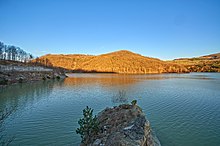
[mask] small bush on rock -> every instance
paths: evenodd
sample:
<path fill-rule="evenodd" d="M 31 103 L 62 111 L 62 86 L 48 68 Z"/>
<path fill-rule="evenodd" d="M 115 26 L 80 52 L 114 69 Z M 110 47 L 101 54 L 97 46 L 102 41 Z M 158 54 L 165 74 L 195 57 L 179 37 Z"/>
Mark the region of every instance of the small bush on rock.
<path fill-rule="evenodd" d="M 43 78 L 42 76 L 42 80 L 46 80 L 46 79 L 45 75 Z"/>
<path fill-rule="evenodd" d="M 99 123 L 96 116 L 94 118 L 93 115 L 93 109 L 92 109 L 87 106 L 83 111 L 83 118 L 81 118 L 78 122 L 78 123 L 80 126 L 81 127 L 77 128 L 76 133 L 81 135 L 82 141 L 82 143 L 87 144 L 91 140 L 89 139 L 92 135 L 96 135 L 99 131 Z"/>
<path fill-rule="evenodd" d="M 23 79 L 24 80 L 21 76 L 18 80 L 19 83 L 23 83 Z"/>
<path fill-rule="evenodd" d="M 133 100 L 131 103 L 133 106 L 137 104 L 137 100 Z"/>

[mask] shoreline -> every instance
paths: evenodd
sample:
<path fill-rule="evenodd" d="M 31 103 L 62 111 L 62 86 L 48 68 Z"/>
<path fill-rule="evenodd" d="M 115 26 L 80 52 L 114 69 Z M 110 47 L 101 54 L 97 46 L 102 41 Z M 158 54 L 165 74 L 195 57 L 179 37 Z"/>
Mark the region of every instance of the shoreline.
<path fill-rule="evenodd" d="M 53 71 L 13 71 L 1 72 L 0 70 L 0 87 L 5 87 L 16 84 L 23 83 L 30 83 L 39 81 L 50 80 L 58 80 L 63 79 L 67 77 L 69 77 L 64 73 Z"/>

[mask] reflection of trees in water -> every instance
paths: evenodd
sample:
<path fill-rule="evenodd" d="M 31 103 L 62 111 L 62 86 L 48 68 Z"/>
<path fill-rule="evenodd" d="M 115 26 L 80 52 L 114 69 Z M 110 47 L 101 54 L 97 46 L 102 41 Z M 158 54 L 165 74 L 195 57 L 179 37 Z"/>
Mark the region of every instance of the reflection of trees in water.
<path fill-rule="evenodd" d="M 19 84 L 7 87 L 0 90 L 0 110 L 2 110 L 11 107 L 16 107 L 20 108 L 26 106 L 27 103 L 35 103 L 33 102 L 39 100 L 43 97 L 48 97 L 52 91 L 55 85 L 56 86 L 60 84 L 61 83 L 62 85 L 62 81 L 57 82 L 55 81 L 44 81 L 40 82 L 30 83 Z"/>
<path fill-rule="evenodd" d="M 120 103 L 127 103 L 130 98 L 130 93 L 136 84 L 137 84 L 142 80 L 139 80 L 138 76 L 134 75 L 113 74 L 112 74 L 71 74 L 68 76 L 70 77 L 65 79 L 64 84 L 68 86 L 71 86 L 80 88 L 85 89 L 86 85 L 89 89 L 94 90 L 96 90 L 99 95 L 99 89 L 102 90 L 101 96 L 102 96 L 106 97 L 112 100 L 110 101 L 115 104 Z M 102 94 L 104 93 L 105 95 Z"/>
<path fill-rule="evenodd" d="M 99 75 L 97 74 L 90 77 L 84 76 L 86 77 L 70 77 L 65 79 L 64 84 L 69 85 L 78 85 L 76 86 L 83 85 L 87 85 L 97 83 L 101 85 L 107 86 L 122 85 L 131 85 L 136 83 L 137 81 L 136 79 L 125 75 L 126 76 L 114 74 L 110 75 L 111 74 L 107 75 L 101 74 Z"/>
<path fill-rule="evenodd" d="M 113 86 L 117 85 L 128 86 L 132 86 L 137 83 L 144 80 L 161 80 L 166 79 L 173 78 L 173 75 L 167 76 L 167 74 L 157 74 L 139 75 L 121 74 L 92 74 L 88 74 L 84 73 L 86 74 L 69 74 L 69 78 L 66 78 L 63 84 L 75 86 L 83 85 L 87 85 L 97 83 L 104 86 Z"/>
<path fill-rule="evenodd" d="M 15 109 L 15 107 L 14 107 L 10 109 L 5 109 L 2 111 L 0 111 L 0 133 L 3 133 L 5 129 L 3 125 L 3 124 L 5 120 L 6 119 L 10 116 Z M 0 136 L 0 145 L 5 146 L 3 145 L 8 145 L 14 140 L 15 136 L 7 137 L 6 135 L 2 134 Z"/>
<path fill-rule="evenodd" d="M 53 90 L 53 88 L 57 86 L 61 86 L 63 83 L 63 81 L 58 81 L 60 82 L 54 81 L 43 81 L 45 82 L 27 83 L 14 85 L 6 87 L 7 88 L 0 89 L 0 145 L 8 145 L 14 138 L 14 136 L 7 136 L 7 134 L 5 130 L 4 129 L 4 124 L 5 120 L 17 110 L 21 110 L 25 107 L 30 104 L 32 104 L 41 99 L 49 96 Z"/>
<path fill-rule="evenodd" d="M 113 95 L 112 100 L 113 103 L 124 103 L 128 102 L 128 96 L 126 95 L 126 91 L 124 90 L 119 90 L 117 94 Z"/>

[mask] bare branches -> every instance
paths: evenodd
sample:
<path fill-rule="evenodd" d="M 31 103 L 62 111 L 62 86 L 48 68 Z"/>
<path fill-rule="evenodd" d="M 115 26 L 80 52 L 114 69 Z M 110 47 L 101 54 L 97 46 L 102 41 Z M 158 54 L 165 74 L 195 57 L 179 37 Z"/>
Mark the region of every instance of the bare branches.
<path fill-rule="evenodd" d="M 119 90 L 117 94 L 112 97 L 112 102 L 115 103 L 126 103 L 128 100 L 128 96 L 127 98 L 126 91 L 124 90 Z"/>
<path fill-rule="evenodd" d="M 1 132 L 0 139 L 0 145 L 3 146 L 8 146 L 15 138 L 15 136 L 14 136 L 7 138 L 6 139 L 6 135 L 3 135 L 4 129 L 5 131 L 3 124 L 5 120 L 9 117 L 16 108 L 14 107 L 12 108 L 6 108 L 5 110 L 1 111 L 0 112 L 0 134 Z"/>
<path fill-rule="evenodd" d="M 10 115 L 11 115 L 11 114 L 15 109 L 14 108 L 10 109 L 6 108 L 4 111 L 0 111 L 0 123 L 1 125 L 3 121 Z"/>

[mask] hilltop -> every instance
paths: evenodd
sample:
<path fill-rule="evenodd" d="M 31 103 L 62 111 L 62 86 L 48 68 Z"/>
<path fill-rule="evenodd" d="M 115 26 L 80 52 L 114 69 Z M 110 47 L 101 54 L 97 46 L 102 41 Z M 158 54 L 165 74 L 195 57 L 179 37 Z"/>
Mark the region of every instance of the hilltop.
<path fill-rule="evenodd" d="M 184 66 L 176 64 L 177 63 L 167 62 L 163 61 L 159 59 L 148 57 L 143 56 L 126 50 L 121 50 L 119 51 L 113 52 L 105 54 L 97 55 L 98 56 L 91 55 L 73 54 L 67 55 L 59 54 L 57 55 L 49 54 L 36 59 L 32 62 L 35 62 L 47 65 L 47 66 L 60 67 L 71 70 L 74 72 L 98 72 L 121 73 L 138 74 L 157 73 L 175 73 L 188 72 L 188 71 Z"/>
<path fill-rule="evenodd" d="M 177 64 L 185 66 L 190 72 L 220 72 L 220 53 L 215 53 L 217 54 L 212 54 L 198 57 L 190 58 L 182 58 L 176 59 L 172 61 L 168 61 L 171 63 L 177 63 Z"/>
<path fill-rule="evenodd" d="M 200 57 L 200 58 L 212 60 L 216 59 L 220 59 L 220 53 L 215 53 L 217 54 L 213 54 Z"/>

